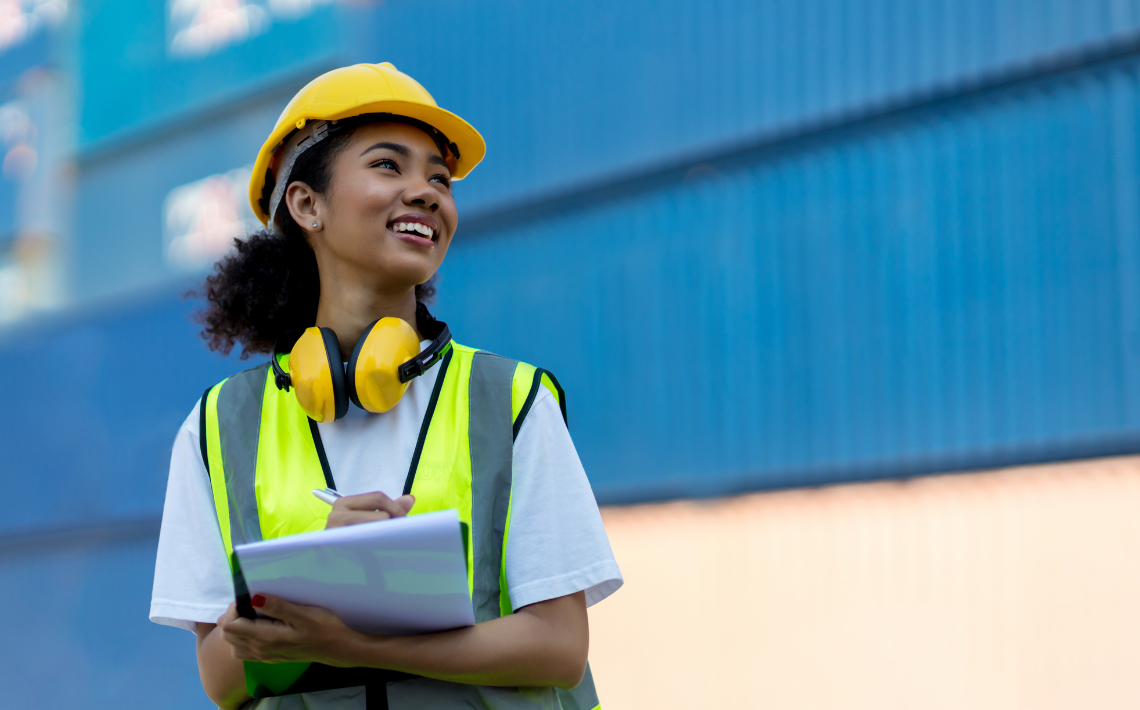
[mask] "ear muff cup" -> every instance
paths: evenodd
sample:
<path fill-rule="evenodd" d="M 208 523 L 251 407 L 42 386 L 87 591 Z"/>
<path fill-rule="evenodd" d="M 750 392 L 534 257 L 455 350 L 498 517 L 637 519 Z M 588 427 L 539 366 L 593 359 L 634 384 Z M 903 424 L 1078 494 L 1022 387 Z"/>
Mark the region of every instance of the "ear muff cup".
<path fill-rule="evenodd" d="M 348 362 L 346 390 L 352 402 L 366 411 L 377 413 L 386 412 L 395 406 L 405 393 L 409 382 L 400 382 L 399 367 L 420 354 L 420 343 L 415 331 L 407 322 L 399 318 L 385 317 L 374 322 L 366 329 L 356 344 Z"/>
<path fill-rule="evenodd" d="M 290 377 L 299 404 L 308 416 L 318 422 L 326 422 L 341 418 L 348 412 L 348 398 L 345 391 L 345 378 L 339 343 L 334 332 L 328 328 L 311 327 L 304 330 L 293 346 L 289 357 Z"/>

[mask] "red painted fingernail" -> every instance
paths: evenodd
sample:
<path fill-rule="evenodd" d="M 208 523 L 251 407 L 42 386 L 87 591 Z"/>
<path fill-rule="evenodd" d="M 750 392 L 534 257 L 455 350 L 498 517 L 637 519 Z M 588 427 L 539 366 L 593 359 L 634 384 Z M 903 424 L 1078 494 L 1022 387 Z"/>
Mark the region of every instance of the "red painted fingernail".
<path fill-rule="evenodd" d="M 256 608 L 260 608 L 264 606 L 266 602 L 266 598 L 260 594 L 255 594 L 251 599 L 251 605 Z"/>

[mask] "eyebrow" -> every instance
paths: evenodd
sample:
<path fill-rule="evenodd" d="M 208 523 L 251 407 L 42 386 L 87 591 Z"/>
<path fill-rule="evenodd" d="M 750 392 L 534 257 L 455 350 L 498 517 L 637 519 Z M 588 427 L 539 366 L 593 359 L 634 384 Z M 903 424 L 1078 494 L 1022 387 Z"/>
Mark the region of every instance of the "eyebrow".
<path fill-rule="evenodd" d="M 369 147 L 360 154 L 362 156 L 373 150 L 384 149 L 390 150 L 406 157 L 410 156 L 410 151 L 405 145 L 391 142 L 380 142 Z"/>
<path fill-rule="evenodd" d="M 380 142 L 365 149 L 360 155 L 362 157 L 369 152 L 374 150 L 385 149 L 390 150 L 405 157 L 410 157 L 410 151 L 407 146 L 399 143 L 389 142 Z M 436 164 L 451 169 L 448 164 L 439 154 L 432 154 L 428 159 L 428 164 Z"/>

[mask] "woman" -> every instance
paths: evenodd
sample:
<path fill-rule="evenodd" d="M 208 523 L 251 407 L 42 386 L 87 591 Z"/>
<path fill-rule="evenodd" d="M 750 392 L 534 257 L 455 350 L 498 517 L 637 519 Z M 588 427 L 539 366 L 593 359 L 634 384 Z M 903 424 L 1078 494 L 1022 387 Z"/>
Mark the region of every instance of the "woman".
<path fill-rule="evenodd" d="M 587 607 L 614 592 L 622 583 L 589 486 L 566 429 L 561 389 L 549 372 L 452 343 L 446 326 L 432 318 L 423 303 L 459 224 L 450 184 L 466 175 L 484 156 L 483 138 L 462 119 L 439 108 L 420 85 L 388 64 L 341 68 L 316 79 L 294 97 L 257 158 L 250 189 L 253 210 L 270 228 L 239 241 L 206 282 L 205 334 L 214 350 L 272 354 L 271 362 L 240 373 L 209 389 L 181 428 L 174 447 L 156 567 L 150 619 L 196 631 L 200 676 L 207 695 L 222 708 L 597 708 L 587 662 Z M 233 544 L 450 508 L 470 525 L 470 583 L 476 626 L 415 637 L 388 637 L 351 630 L 329 611 L 258 594 L 249 601 L 264 618 L 244 618 L 234 601 L 245 585 L 229 564 Z M 327 484 L 344 495 L 330 508 L 309 493 Z"/>

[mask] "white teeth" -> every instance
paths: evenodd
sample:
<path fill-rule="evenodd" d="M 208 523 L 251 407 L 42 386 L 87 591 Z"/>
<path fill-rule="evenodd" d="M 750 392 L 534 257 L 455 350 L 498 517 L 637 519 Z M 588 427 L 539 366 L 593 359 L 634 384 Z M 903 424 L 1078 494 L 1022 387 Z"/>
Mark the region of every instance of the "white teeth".
<path fill-rule="evenodd" d="M 414 233 L 418 233 L 431 239 L 435 231 L 429 226 L 419 223 L 395 223 L 392 228 L 395 232 Z"/>

